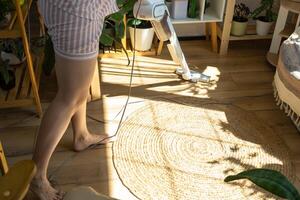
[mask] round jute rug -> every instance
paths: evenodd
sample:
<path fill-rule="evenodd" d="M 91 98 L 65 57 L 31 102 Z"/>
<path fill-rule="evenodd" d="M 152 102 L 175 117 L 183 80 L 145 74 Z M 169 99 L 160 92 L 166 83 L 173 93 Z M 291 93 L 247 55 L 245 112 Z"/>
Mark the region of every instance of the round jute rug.
<path fill-rule="evenodd" d="M 247 169 L 258 168 L 268 168 L 280 171 L 292 181 L 294 176 L 292 165 L 287 148 L 271 128 L 258 119 L 255 115 L 230 104 L 199 101 L 195 102 L 187 98 L 180 98 L 170 102 L 165 100 L 149 102 L 146 106 L 134 113 L 124 123 L 113 146 L 114 165 L 124 185 L 137 197 L 141 199 L 155 199 L 159 200 L 176 199 L 195 199 L 199 200 L 206 199 L 238 200 L 245 199 L 276 199 L 275 197 L 245 180 L 229 183 L 223 181 L 226 176 L 238 173 Z"/>

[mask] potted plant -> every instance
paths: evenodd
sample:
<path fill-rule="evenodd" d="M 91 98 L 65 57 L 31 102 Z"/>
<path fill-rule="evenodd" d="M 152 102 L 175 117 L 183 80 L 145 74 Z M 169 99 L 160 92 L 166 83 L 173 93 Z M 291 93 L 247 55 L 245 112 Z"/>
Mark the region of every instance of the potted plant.
<path fill-rule="evenodd" d="M 261 0 L 260 6 L 253 11 L 251 15 L 252 18 L 256 20 L 256 31 L 258 35 L 266 35 L 269 33 L 272 26 L 277 17 L 277 14 L 274 12 L 273 11 L 274 0 Z M 263 13 L 264 13 L 264 15 L 260 15 Z"/>
<path fill-rule="evenodd" d="M 5 28 L 9 23 L 12 17 L 11 12 L 14 8 L 14 6 L 11 0 L 0 0 L 0 28 Z"/>
<path fill-rule="evenodd" d="M 0 86 L 2 89 L 7 91 L 15 87 L 15 75 L 13 70 L 9 69 L 9 65 L 7 59 L 6 61 L 2 61 L 2 59 L 0 59 Z"/>
<path fill-rule="evenodd" d="M 241 36 L 245 35 L 248 23 L 248 19 L 250 12 L 250 10 L 244 3 L 240 3 L 235 5 L 234 13 L 231 30 L 231 34 L 237 36 Z"/>
<path fill-rule="evenodd" d="M 134 50 L 141 51 L 149 51 L 147 50 L 151 49 L 152 43 L 154 36 L 154 30 L 150 22 L 148 21 L 132 18 L 130 19 L 129 19 L 127 23 L 129 27 L 129 30 L 132 47 L 136 49 Z"/>
<path fill-rule="evenodd" d="M 21 39 L 7 39 L 3 40 L 0 40 L 0 47 L 1 55 L 1 59 L 5 61 L 8 60 L 8 64 L 11 65 L 16 65 L 20 64 L 25 60 L 25 56 Z"/>

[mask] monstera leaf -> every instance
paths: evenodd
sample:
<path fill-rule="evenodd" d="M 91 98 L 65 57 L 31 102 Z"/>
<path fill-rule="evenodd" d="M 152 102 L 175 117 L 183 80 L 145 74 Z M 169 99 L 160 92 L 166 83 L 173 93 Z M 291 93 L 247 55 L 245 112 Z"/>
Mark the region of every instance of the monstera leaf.
<path fill-rule="evenodd" d="M 251 181 L 255 184 L 272 193 L 282 198 L 285 198 L 289 200 L 300 200 L 300 196 L 296 188 L 290 183 L 286 177 L 279 172 L 273 170 L 267 169 L 253 169 L 251 170 L 245 171 L 233 176 L 229 176 L 225 178 L 224 182 L 229 182 L 242 179 L 247 179 Z"/>

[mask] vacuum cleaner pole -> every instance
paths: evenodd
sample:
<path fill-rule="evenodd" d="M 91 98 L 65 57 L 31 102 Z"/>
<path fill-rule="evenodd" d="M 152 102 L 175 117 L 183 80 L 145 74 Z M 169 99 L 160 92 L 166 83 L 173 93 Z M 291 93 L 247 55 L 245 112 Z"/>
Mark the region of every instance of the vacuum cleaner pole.
<path fill-rule="evenodd" d="M 180 75 L 184 80 L 195 82 L 201 81 L 202 82 L 210 82 L 210 77 L 201 73 L 190 70 L 182 50 L 179 42 L 174 28 L 170 18 L 168 10 L 166 6 L 162 0 L 139 0 L 134 7 L 134 14 L 136 18 L 150 21 L 159 40 L 164 41 L 169 40 L 171 42 L 167 46 L 172 58 L 174 62 L 180 66 L 176 71 L 176 74 Z"/>

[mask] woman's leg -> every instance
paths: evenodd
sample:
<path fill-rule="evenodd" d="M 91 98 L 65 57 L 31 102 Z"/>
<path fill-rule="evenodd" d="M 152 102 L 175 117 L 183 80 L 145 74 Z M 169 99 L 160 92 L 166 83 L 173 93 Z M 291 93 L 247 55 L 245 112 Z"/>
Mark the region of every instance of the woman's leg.
<path fill-rule="evenodd" d="M 74 134 L 74 150 L 77 151 L 81 151 L 89 147 L 90 145 L 95 144 L 100 142 L 103 143 L 108 142 L 108 138 L 107 140 L 105 139 L 109 136 L 105 135 L 91 134 L 88 129 L 87 127 L 86 118 L 86 107 L 87 107 L 86 103 L 83 103 L 78 109 L 74 115 L 71 120 Z"/>
<path fill-rule="evenodd" d="M 48 200 L 61 199 L 56 190 L 52 188 L 47 178 L 47 170 L 50 158 L 66 130 L 70 122 L 72 117 L 83 104 L 86 104 L 86 100 L 91 82 L 95 69 L 96 58 L 81 60 L 72 60 L 56 56 L 56 71 L 59 90 L 55 98 L 49 107 L 42 120 L 33 157 L 33 159 L 37 166 L 37 173 L 33 181 L 32 188 L 41 200 Z"/>

